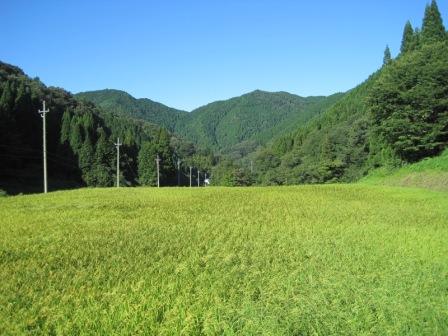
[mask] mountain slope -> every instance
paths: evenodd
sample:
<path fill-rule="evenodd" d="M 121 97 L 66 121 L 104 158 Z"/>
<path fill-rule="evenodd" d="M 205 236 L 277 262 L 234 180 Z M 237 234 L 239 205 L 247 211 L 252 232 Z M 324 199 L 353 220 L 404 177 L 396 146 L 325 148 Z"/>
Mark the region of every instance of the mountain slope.
<path fill-rule="evenodd" d="M 122 185 L 140 185 L 139 154 L 142 147 L 149 144 L 159 152 L 169 152 L 169 159 L 162 164 L 162 184 L 167 185 L 177 184 L 178 181 L 174 175 L 174 156 L 185 162 L 195 157 L 201 157 L 192 144 L 170 134 L 159 125 L 100 108 L 91 102 L 76 99 L 68 92 L 59 88 L 47 87 L 37 79 L 31 79 L 20 68 L 1 62 L 0 63 L 0 187 L 9 193 L 38 192 L 42 191 L 42 120 L 37 112 L 42 106 L 42 101 L 45 100 L 50 111 L 46 117 L 47 150 L 49 190 L 83 186 L 111 186 L 116 182 L 116 158 L 114 141 L 119 137 L 122 143 L 120 150 L 120 178 Z M 155 162 L 151 157 L 150 164 L 155 166 Z"/>
<path fill-rule="evenodd" d="M 199 108 L 191 112 L 191 117 L 186 119 L 184 124 L 178 124 L 175 131 L 202 145 L 208 145 L 217 150 L 225 151 L 244 141 L 252 141 L 258 144 L 265 144 L 274 138 L 306 122 L 339 99 L 341 94 L 328 97 L 312 97 L 304 98 L 284 92 L 271 93 L 257 90 L 242 96 L 223 101 L 215 102 Z"/>
<path fill-rule="evenodd" d="M 432 158 L 427 158 L 417 163 L 411 164 L 398 168 L 389 168 L 385 167 L 379 168 L 373 171 L 359 182 L 363 184 L 399 186 L 410 187 L 417 187 L 443 191 L 448 191 L 448 149 L 439 156 Z"/>
<path fill-rule="evenodd" d="M 105 109 L 119 114 L 151 122 L 161 126 L 171 131 L 173 131 L 179 120 L 189 114 L 187 112 L 168 107 L 160 103 L 145 98 L 143 99 L 136 99 L 124 91 L 109 89 L 95 91 L 83 92 L 74 95 L 78 98 L 88 100 Z"/>
<path fill-rule="evenodd" d="M 313 117 L 323 111 L 341 98 L 343 94 L 336 94 L 329 97 L 309 97 L 305 98 L 284 92 L 271 93 L 258 90 L 244 95 L 227 100 L 214 102 L 199 108 L 189 113 L 170 108 L 147 99 L 136 99 L 124 92 L 116 90 L 102 90 L 79 93 L 77 97 L 91 101 L 100 106 L 119 113 L 148 121 L 162 126 L 201 146 L 224 152 L 229 151 L 236 146 L 245 146 L 247 142 L 253 149 L 258 145 L 263 145 L 275 138 L 305 123 Z"/>
<path fill-rule="evenodd" d="M 397 167 L 440 154 L 448 145 L 448 36 L 444 27 L 435 0 L 427 8 L 421 29 L 413 29 L 406 25 L 405 36 L 411 34 L 408 38 L 403 38 L 401 52 L 394 60 L 385 56 L 382 68 L 371 76 L 367 81 L 347 93 L 344 97 L 322 114 L 303 127 L 299 127 L 295 132 L 279 139 L 267 148 L 259 151 L 255 157 L 257 181 L 264 184 L 330 183 L 343 181 L 348 182 L 359 180 L 371 170 L 380 167 Z"/>

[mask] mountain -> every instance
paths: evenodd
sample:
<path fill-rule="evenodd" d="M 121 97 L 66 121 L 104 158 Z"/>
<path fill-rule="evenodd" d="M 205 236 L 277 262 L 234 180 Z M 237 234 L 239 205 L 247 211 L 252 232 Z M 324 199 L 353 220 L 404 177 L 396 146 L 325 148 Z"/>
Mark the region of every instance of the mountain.
<path fill-rule="evenodd" d="M 380 167 L 390 167 L 395 168 L 414 163 L 425 158 L 437 156 L 448 146 L 448 36 L 435 1 L 426 7 L 422 29 L 413 28 L 410 23 L 406 24 L 402 40 L 401 53 L 393 60 L 387 47 L 383 66 L 363 83 L 349 92 L 331 107 L 305 125 L 298 128 L 293 132 L 278 139 L 268 146 L 260 150 L 254 155 L 256 182 L 262 184 L 289 184 L 349 182 L 359 180 L 371 170 Z"/>
<path fill-rule="evenodd" d="M 199 108 L 191 112 L 190 118 L 186 118 L 183 123 L 177 125 L 176 132 L 188 138 L 199 145 L 209 146 L 215 150 L 226 152 L 235 146 L 244 142 L 251 142 L 257 145 L 263 145 L 275 138 L 305 123 L 313 117 L 323 111 L 329 106 L 335 103 L 342 95 L 338 94 L 328 97 L 309 97 L 305 98 L 284 92 L 273 93 L 258 90 L 229 100 L 215 102 Z"/>
<path fill-rule="evenodd" d="M 79 93 L 76 97 L 88 100 L 102 107 L 121 114 L 145 120 L 162 126 L 182 136 L 200 146 L 210 148 L 215 151 L 228 152 L 238 146 L 249 147 L 248 152 L 253 151 L 257 146 L 266 144 L 273 139 L 303 124 L 326 109 L 341 98 L 343 94 L 336 94 L 329 97 L 309 97 L 305 98 L 284 92 L 271 93 L 258 90 L 244 95 L 227 100 L 214 102 L 194 110 L 189 113 L 170 108 L 147 99 L 137 99 L 122 91 L 114 90 L 103 90 Z"/>
<path fill-rule="evenodd" d="M 44 99 L 50 111 L 46 116 L 47 155 L 49 186 L 50 190 L 84 186 L 111 186 L 115 183 L 116 173 L 116 156 L 114 143 L 119 136 L 122 145 L 120 149 L 120 180 L 122 185 L 155 184 L 155 159 L 158 154 L 161 159 L 161 185 L 175 185 L 180 180 L 185 183 L 186 166 L 181 166 L 181 171 L 175 171 L 175 163 L 179 159 L 206 172 L 211 160 L 209 153 L 200 152 L 190 143 L 170 133 L 159 125 L 131 117 L 112 109 L 98 107 L 94 103 L 73 97 L 70 93 L 60 88 L 47 87 L 38 79 L 29 78 L 19 67 L 0 62 L 0 188 L 10 193 L 35 192 L 42 190 L 42 120 L 38 112 Z"/>
<path fill-rule="evenodd" d="M 75 95 L 78 98 L 87 100 L 107 110 L 118 114 L 148 121 L 161 126 L 173 132 L 178 121 L 189 114 L 187 112 L 174 109 L 157 102 L 145 98 L 141 99 L 136 99 L 124 91 L 109 89 L 104 90 L 82 92 Z"/>

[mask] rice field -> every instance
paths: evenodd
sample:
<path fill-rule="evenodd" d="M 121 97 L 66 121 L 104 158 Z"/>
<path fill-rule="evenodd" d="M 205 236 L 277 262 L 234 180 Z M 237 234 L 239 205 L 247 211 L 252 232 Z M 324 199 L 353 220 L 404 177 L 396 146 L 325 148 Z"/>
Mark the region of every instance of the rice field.
<path fill-rule="evenodd" d="M 348 185 L 318 186 L 255 188 L 181 188 L 85 189 L 37 195 L 0 198 L 0 335 L 448 335 L 448 193 L 384 186 Z"/>

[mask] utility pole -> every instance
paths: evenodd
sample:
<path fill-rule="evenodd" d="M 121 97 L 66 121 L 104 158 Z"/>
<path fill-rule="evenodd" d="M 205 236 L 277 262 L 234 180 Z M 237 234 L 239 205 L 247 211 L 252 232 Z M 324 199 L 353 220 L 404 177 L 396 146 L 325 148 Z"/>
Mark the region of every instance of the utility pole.
<path fill-rule="evenodd" d="M 156 162 L 157 168 L 157 187 L 160 188 L 160 169 L 159 165 L 160 161 L 159 154 L 157 154 Z"/>
<path fill-rule="evenodd" d="M 198 187 L 200 187 L 200 172 L 198 168 L 198 172 L 197 183 Z"/>
<path fill-rule="evenodd" d="M 252 174 L 253 172 L 253 160 L 251 160 L 250 163 L 250 170 Z"/>
<path fill-rule="evenodd" d="M 47 178 L 47 159 L 46 138 L 46 115 L 49 111 L 49 109 L 46 109 L 45 99 L 43 102 L 43 108 L 42 110 L 38 110 L 39 113 L 43 119 L 43 158 L 44 178 L 44 193 L 47 193 L 48 189 Z"/>
<path fill-rule="evenodd" d="M 120 149 L 119 149 L 122 144 L 121 142 L 120 144 L 120 140 L 121 139 L 117 138 L 117 143 L 115 143 L 115 144 L 117 151 L 117 177 L 116 186 L 118 189 L 120 185 L 119 184 L 120 173 L 119 164 L 120 153 Z"/>
<path fill-rule="evenodd" d="M 178 177 L 178 186 L 180 186 L 180 167 L 181 161 L 178 157 L 177 163 Z"/>
<path fill-rule="evenodd" d="M 192 186 L 192 168 L 190 165 L 189 170 L 189 184 L 191 188 Z"/>
<path fill-rule="evenodd" d="M 206 187 L 207 173 L 205 173 L 204 182 L 204 187 Z"/>

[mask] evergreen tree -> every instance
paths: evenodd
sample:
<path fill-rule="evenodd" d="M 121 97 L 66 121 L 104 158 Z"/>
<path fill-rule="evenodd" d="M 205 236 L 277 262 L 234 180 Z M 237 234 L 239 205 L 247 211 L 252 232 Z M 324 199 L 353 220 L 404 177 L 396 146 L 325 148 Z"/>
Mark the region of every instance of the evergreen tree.
<path fill-rule="evenodd" d="M 82 145 L 78 155 L 79 161 L 79 166 L 82 171 L 82 178 L 88 186 L 93 186 L 97 183 L 95 177 L 93 173 L 94 151 L 92 143 L 88 134 Z"/>
<path fill-rule="evenodd" d="M 63 144 L 69 141 L 70 137 L 71 125 L 70 127 L 71 122 L 71 118 L 69 110 L 65 110 L 65 112 L 63 114 L 61 124 L 61 128 L 60 143 Z"/>
<path fill-rule="evenodd" d="M 387 65 L 391 62 L 392 58 L 390 50 L 388 45 L 387 45 L 385 50 L 384 52 L 383 65 Z"/>
<path fill-rule="evenodd" d="M 112 167 L 114 155 L 113 150 L 113 145 L 107 140 L 107 136 L 103 128 L 98 128 L 98 140 L 96 144 L 95 158 L 94 163 L 94 173 L 97 186 L 111 186 L 113 183 L 113 176 Z"/>
<path fill-rule="evenodd" d="M 428 156 L 436 155 L 448 145 L 448 89 L 448 77 L 441 74 L 448 74 L 448 43 L 437 44 L 423 48 L 418 52 L 405 55 L 385 71 L 380 79 L 372 89 L 369 102 L 374 124 L 374 135 L 392 149 L 397 157 L 406 162 L 414 162 Z"/>
<path fill-rule="evenodd" d="M 138 155 L 138 167 L 139 183 L 142 185 L 155 186 L 157 183 L 156 161 L 155 160 L 157 156 L 157 148 L 153 143 L 149 142 L 142 143 L 142 145 Z"/>
<path fill-rule="evenodd" d="M 13 84 L 12 82 L 8 80 L 4 85 L 2 94 L 0 98 L 0 111 L 3 115 L 12 116 L 13 114 L 14 96 L 13 88 Z"/>
<path fill-rule="evenodd" d="M 421 36 L 422 40 L 422 43 L 426 44 L 446 40 L 446 32 L 440 12 L 436 1 L 432 0 L 431 4 L 426 7 L 425 13 L 423 21 L 422 32 Z"/>
<path fill-rule="evenodd" d="M 70 125 L 70 145 L 74 152 L 74 153 L 78 153 L 80 149 L 83 144 L 82 137 L 82 127 L 78 121 L 78 119 L 75 115 L 71 120 Z"/>
<path fill-rule="evenodd" d="M 170 145 L 170 136 L 168 132 L 164 129 L 160 129 L 158 136 L 156 140 L 156 151 L 159 156 L 160 160 L 160 176 L 161 184 L 165 185 L 170 184 L 174 182 L 175 172 L 175 168 L 173 160 L 174 154 Z"/>
<path fill-rule="evenodd" d="M 401 50 L 400 48 L 402 54 L 406 53 L 415 49 L 416 45 L 416 36 L 414 32 L 414 30 L 409 20 L 407 22 L 404 29 L 401 47 Z"/>

